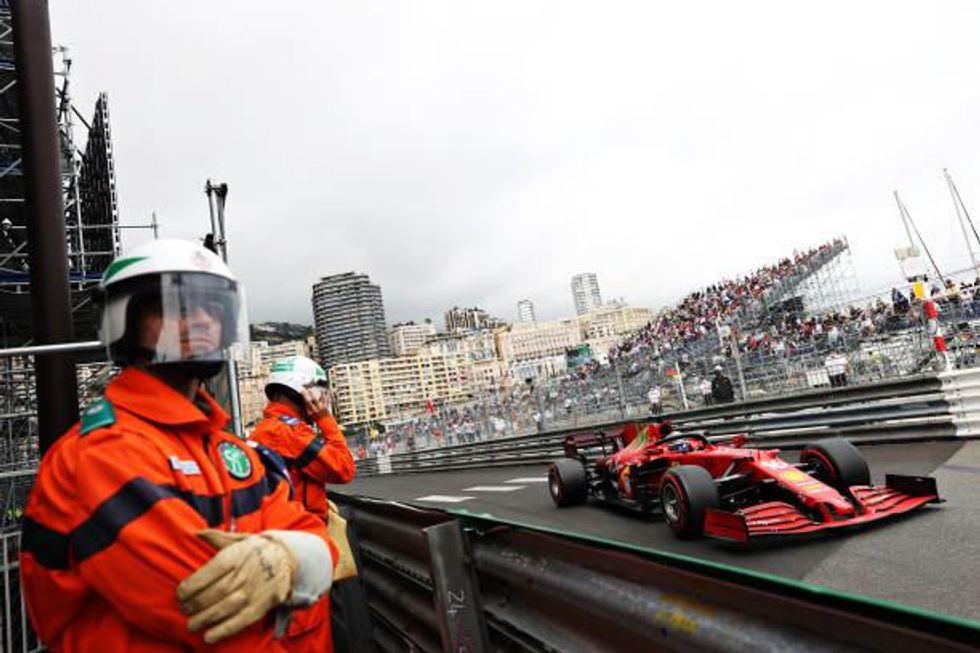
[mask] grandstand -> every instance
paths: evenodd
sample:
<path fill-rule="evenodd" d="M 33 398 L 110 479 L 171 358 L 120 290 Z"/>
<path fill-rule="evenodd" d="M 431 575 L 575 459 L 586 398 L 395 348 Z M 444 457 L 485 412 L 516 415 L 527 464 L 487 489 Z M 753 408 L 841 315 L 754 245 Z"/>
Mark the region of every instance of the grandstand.
<path fill-rule="evenodd" d="M 851 382 L 873 381 L 920 371 L 931 359 L 931 342 L 925 337 L 916 308 L 909 302 L 889 303 L 879 296 L 863 306 L 854 304 L 859 293 L 847 240 L 840 238 L 802 253 L 798 252 L 737 279 L 722 281 L 694 292 L 659 313 L 656 318 L 610 352 L 611 365 L 601 366 L 594 361 L 570 374 L 536 386 L 518 385 L 506 392 L 497 392 L 465 405 L 449 406 L 389 426 L 382 448 L 440 446 L 485 438 L 578 426 L 601 421 L 649 415 L 647 394 L 652 386 L 661 386 L 665 411 L 703 405 L 698 386 L 720 364 L 735 384 L 737 398 L 786 393 L 803 388 L 829 384 L 825 361 L 832 352 L 847 357 Z M 980 299 L 962 303 L 963 309 L 980 313 Z M 956 322 L 956 313 L 947 309 L 946 322 Z"/>

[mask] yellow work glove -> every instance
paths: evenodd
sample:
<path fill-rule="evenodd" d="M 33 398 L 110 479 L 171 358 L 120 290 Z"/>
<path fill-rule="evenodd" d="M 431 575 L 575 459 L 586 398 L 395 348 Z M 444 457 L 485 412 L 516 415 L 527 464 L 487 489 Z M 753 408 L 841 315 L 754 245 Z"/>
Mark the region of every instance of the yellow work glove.
<path fill-rule="evenodd" d="M 188 627 L 192 633 L 206 628 L 204 635 L 205 642 L 212 644 L 235 634 L 263 618 L 269 611 L 284 603 L 289 596 L 298 561 L 290 548 L 273 536 L 262 534 L 232 533 L 215 530 L 204 530 L 197 535 L 219 550 L 212 559 L 178 585 L 177 594 L 182 612 L 189 616 Z"/>
<path fill-rule="evenodd" d="M 327 526 L 328 534 L 338 550 L 339 560 L 333 571 L 333 582 L 338 582 L 357 576 L 357 569 L 354 557 L 347 536 L 347 522 L 340 514 L 335 504 L 328 500 L 328 521 Z"/>

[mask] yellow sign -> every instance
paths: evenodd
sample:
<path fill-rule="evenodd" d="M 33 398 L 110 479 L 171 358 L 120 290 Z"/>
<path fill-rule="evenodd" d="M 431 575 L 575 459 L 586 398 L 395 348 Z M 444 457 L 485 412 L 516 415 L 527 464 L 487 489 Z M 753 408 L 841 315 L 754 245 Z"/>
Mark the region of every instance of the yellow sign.
<path fill-rule="evenodd" d="M 912 285 L 913 294 L 915 298 L 920 299 L 925 299 L 925 284 L 921 281 L 915 281 Z"/>

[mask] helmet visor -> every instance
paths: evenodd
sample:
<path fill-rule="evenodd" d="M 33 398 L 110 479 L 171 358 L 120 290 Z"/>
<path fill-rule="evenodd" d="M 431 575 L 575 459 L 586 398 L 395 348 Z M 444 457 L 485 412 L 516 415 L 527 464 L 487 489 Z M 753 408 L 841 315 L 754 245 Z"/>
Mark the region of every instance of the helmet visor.
<path fill-rule="evenodd" d="M 244 292 L 238 282 L 211 274 L 195 272 L 165 272 L 156 275 L 135 278 L 107 291 L 105 315 L 102 321 L 104 339 L 110 346 L 110 357 L 118 363 L 156 363 L 227 360 L 230 356 L 228 349 L 234 344 L 246 345 L 248 341 L 248 328 Z"/>

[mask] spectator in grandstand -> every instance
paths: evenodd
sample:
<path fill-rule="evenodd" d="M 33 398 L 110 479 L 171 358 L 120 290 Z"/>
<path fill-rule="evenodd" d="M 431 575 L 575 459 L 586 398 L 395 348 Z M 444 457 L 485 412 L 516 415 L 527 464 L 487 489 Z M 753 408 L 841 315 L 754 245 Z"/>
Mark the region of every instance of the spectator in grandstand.
<path fill-rule="evenodd" d="M 848 364 L 848 360 L 840 351 L 836 351 L 829 354 L 825 360 L 824 365 L 828 375 L 829 382 L 832 387 L 842 387 L 847 385 L 847 380 L 846 375 Z"/>
<path fill-rule="evenodd" d="M 712 382 L 707 378 L 703 378 L 698 385 L 701 396 L 705 406 L 713 404 L 712 389 Z"/>
<path fill-rule="evenodd" d="M 662 391 L 659 385 L 655 384 L 649 390 L 647 396 L 651 412 L 654 415 L 660 415 L 662 412 Z"/>
<path fill-rule="evenodd" d="M 950 303 L 957 307 L 960 305 L 962 298 L 960 286 L 952 278 L 947 278 L 945 282 L 945 297 Z"/>
<path fill-rule="evenodd" d="M 293 356 L 275 361 L 264 389 L 269 402 L 264 409 L 263 417 L 250 436 L 250 440 L 263 445 L 282 457 L 294 489 L 294 496 L 307 511 L 331 527 L 341 522 L 339 515 L 329 509 L 326 483 L 349 483 L 355 474 L 354 462 L 343 433 L 330 411 L 326 372 L 316 362 L 304 356 Z M 329 595 L 324 595 L 313 607 L 294 613 L 285 636 L 291 653 L 326 651 L 333 650 L 330 622 Z M 341 556 L 351 556 L 350 551 L 341 549 Z M 342 540 L 336 533 L 335 541 Z"/>
<path fill-rule="evenodd" d="M 721 366 L 714 367 L 714 377 L 711 383 L 712 396 L 715 403 L 729 403 L 734 401 L 734 391 L 730 379 L 725 375 Z"/>
<path fill-rule="evenodd" d="M 248 339 L 240 284 L 218 256 L 194 243 L 157 239 L 115 260 L 104 273 L 99 290 L 100 336 L 112 361 L 123 368 L 99 399 L 83 410 L 82 417 L 43 457 L 26 509 L 21 550 L 22 586 L 30 618 L 39 638 L 54 651 L 130 650 L 135 651 L 286 651 L 274 634 L 290 608 L 308 607 L 328 591 L 337 552 L 324 524 L 291 499 L 285 470 L 266 449 L 251 447 L 223 430 L 229 417 L 201 385 L 224 367 L 229 346 Z"/>
<path fill-rule="evenodd" d="M 907 313 L 910 307 L 909 301 L 901 291 L 896 288 L 892 288 L 891 295 L 893 311 L 897 314 L 902 314 Z"/>

